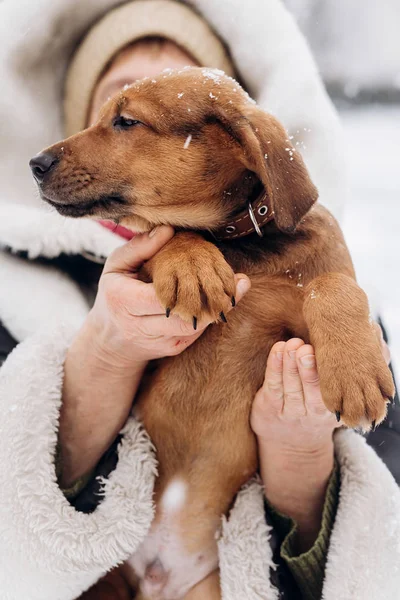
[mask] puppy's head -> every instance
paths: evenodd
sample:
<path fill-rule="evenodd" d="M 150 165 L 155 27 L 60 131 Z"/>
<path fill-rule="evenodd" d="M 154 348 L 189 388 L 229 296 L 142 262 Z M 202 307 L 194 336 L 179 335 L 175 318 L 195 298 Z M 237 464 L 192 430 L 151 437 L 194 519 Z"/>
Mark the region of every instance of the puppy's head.
<path fill-rule="evenodd" d="M 30 164 L 42 197 L 63 215 L 74 217 L 88 216 L 115 220 L 134 229 L 147 230 L 159 224 L 170 224 L 177 227 L 211 230 L 220 226 L 234 213 L 245 205 L 248 196 L 259 179 L 266 189 L 278 228 L 291 232 L 317 198 L 317 192 L 310 179 L 301 157 L 291 145 L 284 129 L 274 118 L 256 107 L 237 83 L 220 72 L 193 67 L 177 71 L 163 72 L 158 78 L 142 80 L 125 89 L 104 105 L 97 123 L 85 130 L 51 147 L 32 159 Z"/>

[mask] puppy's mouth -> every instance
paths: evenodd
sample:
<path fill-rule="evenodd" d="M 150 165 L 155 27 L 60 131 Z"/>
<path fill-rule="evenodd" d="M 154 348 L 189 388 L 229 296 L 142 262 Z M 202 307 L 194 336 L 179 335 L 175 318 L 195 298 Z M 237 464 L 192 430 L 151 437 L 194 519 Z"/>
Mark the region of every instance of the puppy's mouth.
<path fill-rule="evenodd" d="M 125 214 L 128 203 L 122 196 L 117 194 L 115 195 L 103 196 L 90 200 L 84 202 L 80 201 L 75 203 L 66 203 L 56 202 L 47 197 L 42 194 L 42 199 L 55 208 L 63 216 L 76 218 L 95 215 L 105 218 L 111 218 Z"/>

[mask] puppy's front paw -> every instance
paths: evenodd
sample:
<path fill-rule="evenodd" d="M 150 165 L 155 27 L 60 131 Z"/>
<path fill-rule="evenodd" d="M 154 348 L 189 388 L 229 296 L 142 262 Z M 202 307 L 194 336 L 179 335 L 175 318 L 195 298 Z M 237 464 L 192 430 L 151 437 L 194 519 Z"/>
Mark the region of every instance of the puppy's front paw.
<path fill-rule="evenodd" d="M 346 349 L 329 347 L 317 349 L 317 362 L 321 385 L 322 396 L 327 407 L 331 412 L 335 413 L 338 420 L 342 420 L 344 424 L 350 427 L 360 427 L 364 430 L 374 429 L 386 416 L 388 401 L 394 396 L 395 390 L 392 375 L 383 358 L 380 345 L 371 340 L 368 344 L 365 339 L 363 345 L 358 342 L 347 345 Z"/>
<path fill-rule="evenodd" d="M 174 240 L 157 254 L 151 268 L 151 274 L 157 295 L 162 304 L 166 309 L 166 315 L 176 314 L 184 320 L 193 324 L 195 330 L 199 320 L 219 321 L 226 321 L 225 313 L 234 304 L 235 284 L 234 273 L 219 250 L 212 244 L 197 236 L 193 236 L 192 242 L 185 244 L 184 248 L 180 247 Z"/>

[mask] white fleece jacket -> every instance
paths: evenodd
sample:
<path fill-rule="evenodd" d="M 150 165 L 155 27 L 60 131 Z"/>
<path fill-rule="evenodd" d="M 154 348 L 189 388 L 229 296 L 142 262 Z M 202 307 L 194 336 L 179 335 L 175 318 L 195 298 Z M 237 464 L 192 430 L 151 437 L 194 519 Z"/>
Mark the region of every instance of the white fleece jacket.
<path fill-rule="evenodd" d="M 89 310 L 84 296 L 76 283 L 50 265 L 34 263 L 0 251 L 0 319 L 20 343 L 0 369 L 0 600 L 73 600 L 104 573 L 132 554 L 146 533 L 152 518 L 152 489 L 156 468 L 150 441 L 132 418 L 125 427 L 117 468 L 104 485 L 105 499 L 90 516 L 73 510 L 57 487 L 53 462 L 61 400 L 64 357 L 71 338 Z M 4 0 L 0 4 L 0 79 L 3 85 L 0 100 L 1 142 L 0 245 L 27 254 L 30 258 L 82 253 L 106 256 L 122 241 L 93 222 L 67 220 L 39 206 L 27 164 L 29 158 L 43 147 L 62 137 L 60 102 L 63 73 L 72 48 L 90 24 L 120 0 Z M 323 89 L 307 47 L 291 18 L 278 0 L 190 0 L 229 45 L 242 77 L 253 96 L 280 118 L 293 135 L 306 138 L 304 156 L 321 192 L 322 201 L 339 216 L 345 189 L 340 134 L 336 115 Z M 342 479 L 340 502 L 330 544 L 323 595 L 323 600 L 397 600 L 400 587 L 400 493 L 390 473 L 360 436 L 348 430 L 337 433 L 335 443 Z M 240 493 L 228 519 L 223 519 L 223 532 L 219 543 L 223 600 L 277 600 L 278 592 L 268 580 L 273 558 L 269 544 L 270 531 L 264 520 L 262 489 L 253 481 Z"/>
<path fill-rule="evenodd" d="M 36 323 L 28 317 L 24 322 L 26 339 L 18 345 L 0 369 L 0 477 L 2 483 L 0 501 L 0 596 L 2 600 L 73 600 L 107 571 L 133 553 L 149 528 L 153 514 L 152 491 L 156 468 L 150 441 L 134 419 L 130 419 L 123 432 L 124 437 L 119 449 L 119 464 L 104 485 L 104 500 L 92 514 L 86 515 L 75 511 L 65 499 L 56 482 L 54 459 L 61 395 L 64 356 L 74 329 L 68 320 L 75 318 L 77 324 L 83 312 L 73 283 L 69 289 L 64 279 L 60 279 L 59 296 L 69 294 L 69 312 L 66 324 L 36 331 Z M 339 431 L 334 440 L 341 473 L 340 501 L 330 543 L 323 593 L 323 600 L 397 600 L 400 581 L 400 491 L 388 470 L 361 436 L 351 431 Z M 228 519 L 224 519 L 219 547 L 223 600 L 278 600 L 278 590 L 270 584 L 269 569 L 274 566 L 269 542 L 270 530 L 265 521 L 262 488 L 253 481 L 240 493 Z M 18 278 L 31 273 L 32 265 L 19 265 Z M 11 318 L 13 297 L 10 293 L 7 314 Z M 54 286 L 53 273 L 49 272 L 45 275 Z M 36 299 L 32 293 L 29 300 L 36 307 Z M 0 281 L 5 272 L 0 268 Z M 9 261 L 21 260 L 10 256 Z M 2 311 L 7 308 L 3 299 Z"/>

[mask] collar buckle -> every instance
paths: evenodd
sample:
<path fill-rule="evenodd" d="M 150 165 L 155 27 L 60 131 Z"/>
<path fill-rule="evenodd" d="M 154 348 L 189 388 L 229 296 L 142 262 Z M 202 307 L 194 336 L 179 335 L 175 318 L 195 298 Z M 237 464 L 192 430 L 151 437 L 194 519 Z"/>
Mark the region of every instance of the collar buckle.
<path fill-rule="evenodd" d="M 249 200 L 247 206 L 247 207 L 250 218 L 255 230 L 259 237 L 263 237 L 263 233 L 260 227 L 253 210 L 252 204 Z"/>

